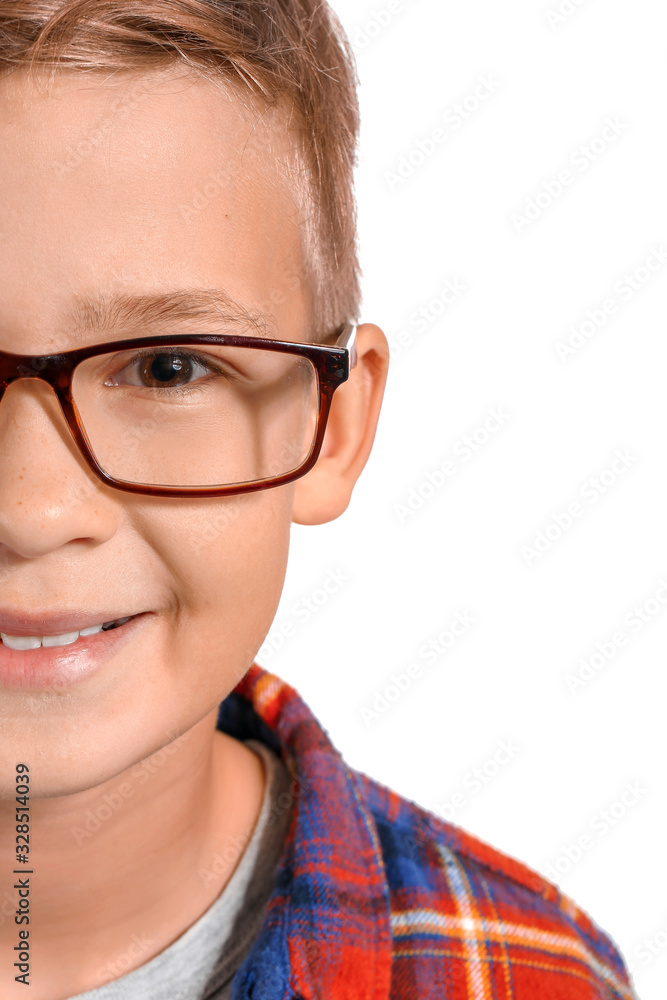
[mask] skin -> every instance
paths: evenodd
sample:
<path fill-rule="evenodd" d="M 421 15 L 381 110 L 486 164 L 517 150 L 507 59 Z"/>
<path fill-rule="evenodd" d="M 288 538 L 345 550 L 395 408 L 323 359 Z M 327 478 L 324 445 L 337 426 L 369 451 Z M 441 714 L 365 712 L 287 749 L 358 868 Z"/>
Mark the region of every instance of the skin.
<path fill-rule="evenodd" d="M 322 457 L 310 474 L 290 485 L 245 496 L 213 499 L 154 498 L 112 490 L 96 478 L 80 456 L 49 386 L 30 379 L 10 385 L 0 406 L 0 591 L 2 605 L 38 612 L 64 606 L 154 612 L 148 624 L 96 674 L 65 689 L 27 692 L 0 688 L 0 946 L 5 968 L 0 991 L 4 1000 L 26 995 L 7 968 L 19 936 L 14 920 L 14 778 L 17 761 L 31 765 L 32 812 L 31 1000 L 61 1000 L 119 977 L 158 955 L 197 920 L 224 889 L 257 818 L 264 790 L 263 767 L 254 752 L 215 729 L 217 707 L 250 666 L 275 616 L 285 576 L 291 523 L 321 524 L 343 513 L 373 445 L 390 353 L 383 332 L 367 323 L 358 332 L 359 365 L 336 394 Z M 230 87 L 227 91 L 182 69 L 105 77 L 58 72 L 49 88 L 39 87 L 22 72 L 0 80 L 0 350 L 39 355 L 145 332 L 127 326 L 102 336 L 78 331 L 67 318 L 80 296 L 220 287 L 251 313 L 264 316 L 279 339 L 313 342 L 311 293 L 303 281 L 287 280 L 302 271 L 297 205 L 279 164 L 289 146 L 277 120 L 260 119 Z M 87 814 L 116 793 L 122 802 L 95 832 L 81 839 Z M 203 212 L 181 213 L 222 165 L 224 181 Z M 232 845 L 231 859 L 213 880 L 200 877 Z M 139 81 L 140 94 L 128 97 L 128 85 Z M 190 325 L 156 332 L 196 332 Z"/>

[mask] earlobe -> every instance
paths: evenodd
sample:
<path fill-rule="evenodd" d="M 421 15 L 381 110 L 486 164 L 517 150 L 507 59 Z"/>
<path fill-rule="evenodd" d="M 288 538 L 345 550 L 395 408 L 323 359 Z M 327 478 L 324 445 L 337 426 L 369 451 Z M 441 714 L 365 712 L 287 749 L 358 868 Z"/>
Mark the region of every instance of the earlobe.
<path fill-rule="evenodd" d="M 365 324 L 358 327 L 356 340 L 358 361 L 347 382 L 337 389 L 334 395 L 321 454 L 314 468 L 294 484 L 292 521 L 301 524 L 320 524 L 336 519 L 347 509 L 355 485 L 369 457 L 375 437 L 386 383 L 390 355 L 388 342 L 380 328 L 372 324 Z"/>

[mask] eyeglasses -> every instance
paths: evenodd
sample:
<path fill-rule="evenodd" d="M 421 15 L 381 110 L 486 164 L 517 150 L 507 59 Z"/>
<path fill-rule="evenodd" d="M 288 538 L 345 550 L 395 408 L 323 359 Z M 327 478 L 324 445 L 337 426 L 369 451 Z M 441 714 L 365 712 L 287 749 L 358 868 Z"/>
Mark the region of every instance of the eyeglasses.
<path fill-rule="evenodd" d="M 356 327 L 346 324 L 334 332 L 335 345 L 301 344 L 257 337 L 217 334 L 158 336 L 100 344 L 55 355 L 23 356 L 0 351 L 0 404 L 8 385 L 22 378 L 38 378 L 52 386 L 72 434 L 84 459 L 97 477 L 111 487 L 138 494 L 179 497 L 212 497 L 246 493 L 288 484 L 310 471 L 320 455 L 333 395 L 357 364 Z"/>

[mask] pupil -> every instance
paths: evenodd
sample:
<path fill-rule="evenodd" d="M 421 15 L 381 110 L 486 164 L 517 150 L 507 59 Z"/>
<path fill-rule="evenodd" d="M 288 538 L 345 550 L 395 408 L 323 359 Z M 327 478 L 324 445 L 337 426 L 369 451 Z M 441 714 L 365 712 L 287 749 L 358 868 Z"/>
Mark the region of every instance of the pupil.
<path fill-rule="evenodd" d="M 150 377 L 163 384 L 172 382 L 182 374 L 188 363 L 185 359 L 175 356 L 167 354 L 160 354 L 148 365 Z"/>

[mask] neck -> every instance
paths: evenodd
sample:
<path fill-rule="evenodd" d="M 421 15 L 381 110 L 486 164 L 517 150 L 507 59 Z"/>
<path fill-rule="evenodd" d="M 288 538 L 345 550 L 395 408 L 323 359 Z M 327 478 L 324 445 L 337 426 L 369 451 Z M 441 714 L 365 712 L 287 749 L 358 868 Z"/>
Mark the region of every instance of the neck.
<path fill-rule="evenodd" d="M 242 743 L 216 730 L 216 711 L 170 745 L 101 786 L 61 798 L 30 800 L 30 864 L 16 863 L 15 802 L 0 802 L 0 947 L 5 957 L 0 994 L 5 1000 L 26 996 L 24 983 L 15 981 L 20 929 L 29 930 L 30 1000 L 61 1000 L 112 981 L 149 961 L 172 943 L 208 909 L 227 884 L 249 840 L 260 810 L 265 781 L 262 761 Z M 19 879 L 29 880 L 30 923 L 15 924 Z"/>

